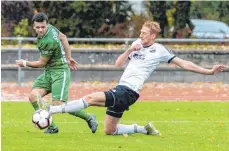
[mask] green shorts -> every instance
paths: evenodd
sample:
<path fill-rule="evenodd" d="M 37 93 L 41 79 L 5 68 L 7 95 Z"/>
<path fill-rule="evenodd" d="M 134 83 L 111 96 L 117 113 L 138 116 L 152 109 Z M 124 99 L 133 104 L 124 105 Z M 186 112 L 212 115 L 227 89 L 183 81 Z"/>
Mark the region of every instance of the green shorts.
<path fill-rule="evenodd" d="M 59 101 L 57 100 L 63 101 L 67 101 L 68 99 L 68 93 L 70 84 L 71 76 L 70 69 L 68 68 L 64 69 L 46 69 L 43 74 L 42 74 L 35 80 L 33 85 L 33 89 L 39 88 L 43 88 L 44 89 L 50 93 L 52 93 L 52 100 L 54 100 Z"/>

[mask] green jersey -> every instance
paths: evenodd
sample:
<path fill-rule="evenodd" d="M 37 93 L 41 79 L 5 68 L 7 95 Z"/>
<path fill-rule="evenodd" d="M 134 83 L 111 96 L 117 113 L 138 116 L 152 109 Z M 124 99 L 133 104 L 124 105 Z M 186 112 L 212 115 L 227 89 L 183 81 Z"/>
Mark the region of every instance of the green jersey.
<path fill-rule="evenodd" d="M 43 37 L 37 39 L 37 46 L 40 52 L 40 54 L 42 57 L 46 57 L 50 59 L 49 60 L 45 66 L 46 69 L 59 69 L 68 68 L 68 65 L 66 60 L 64 48 L 58 36 L 60 32 L 60 31 L 53 26 L 49 24 L 48 25 L 47 31 Z"/>

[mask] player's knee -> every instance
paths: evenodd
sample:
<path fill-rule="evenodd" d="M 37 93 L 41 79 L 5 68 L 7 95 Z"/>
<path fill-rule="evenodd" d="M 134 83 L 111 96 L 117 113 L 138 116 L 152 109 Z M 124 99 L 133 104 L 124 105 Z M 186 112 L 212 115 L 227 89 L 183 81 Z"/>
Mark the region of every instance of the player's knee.
<path fill-rule="evenodd" d="M 116 128 L 117 128 L 115 125 L 111 124 L 105 124 L 104 129 L 104 133 L 108 135 L 112 135 L 116 132 Z"/>
<path fill-rule="evenodd" d="M 116 129 L 105 127 L 104 129 L 104 133 L 107 135 L 113 135 L 116 131 Z"/>
<path fill-rule="evenodd" d="M 83 99 L 87 102 L 89 106 L 92 105 L 96 104 L 95 103 L 93 98 L 90 94 L 83 97 Z"/>
<path fill-rule="evenodd" d="M 35 102 L 37 99 L 37 97 L 35 93 L 31 92 L 28 97 L 30 102 Z"/>

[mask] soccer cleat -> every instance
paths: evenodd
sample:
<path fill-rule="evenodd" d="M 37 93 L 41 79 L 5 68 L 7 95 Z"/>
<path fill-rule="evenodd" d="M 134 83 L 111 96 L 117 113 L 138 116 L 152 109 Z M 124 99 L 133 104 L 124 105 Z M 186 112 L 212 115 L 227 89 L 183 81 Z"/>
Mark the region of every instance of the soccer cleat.
<path fill-rule="evenodd" d="M 37 97 L 37 101 L 40 109 L 44 110 L 45 109 L 45 105 L 46 103 L 42 98 L 38 92 L 36 96 Z"/>
<path fill-rule="evenodd" d="M 40 94 L 37 93 L 37 101 L 40 108 L 40 109 L 49 111 L 49 104 L 44 101 L 40 95 Z"/>
<path fill-rule="evenodd" d="M 97 121 L 96 120 L 96 116 L 94 115 L 90 115 L 90 117 L 87 122 L 90 129 L 91 129 L 92 133 L 95 133 L 97 129 L 98 125 Z"/>
<path fill-rule="evenodd" d="M 52 128 L 53 127 L 48 127 L 44 133 L 47 134 L 51 134 L 58 133 L 59 132 L 58 127 Z"/>
<path fill-rule="evenodd" d="M 155 128 L 153 124 L 151 122 L 149 123 L 144 127 L 147 132 L 147 135 L 160 135 L 159 131 Z"/>

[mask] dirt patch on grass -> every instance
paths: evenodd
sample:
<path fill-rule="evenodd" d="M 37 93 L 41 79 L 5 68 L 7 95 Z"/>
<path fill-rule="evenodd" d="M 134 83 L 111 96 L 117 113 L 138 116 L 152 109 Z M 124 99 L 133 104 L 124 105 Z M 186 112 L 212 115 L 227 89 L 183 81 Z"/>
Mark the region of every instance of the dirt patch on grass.
<path fill-rule="evenodd" d="M 201 83 L 203 82 L 197 83 L 165 83 L 151 82 L 145 84 L 140 94 L 139 100 L 150 101 L 154 100 L 157 101 L 229 101 L 229 84 L 219 83 Z M 74 100 L 83 97 L 83 96 L 94 92 L 105 91 L 114 87 L 117 85 L 117 82 L 104 82 L 102 83 L 97 81 L 95 82 L 72 82 L 70 87 L 69 96 L 69 100 Z M 1 101 L 28 101 L 28 96 L 31 90 L 32 82 L 27 83 L 23 83 L 20 88 L 16 83 L 3 82 L 1 85 Z M 47 95 L 44 99 L 51 100 L 51 95 Z"/>

